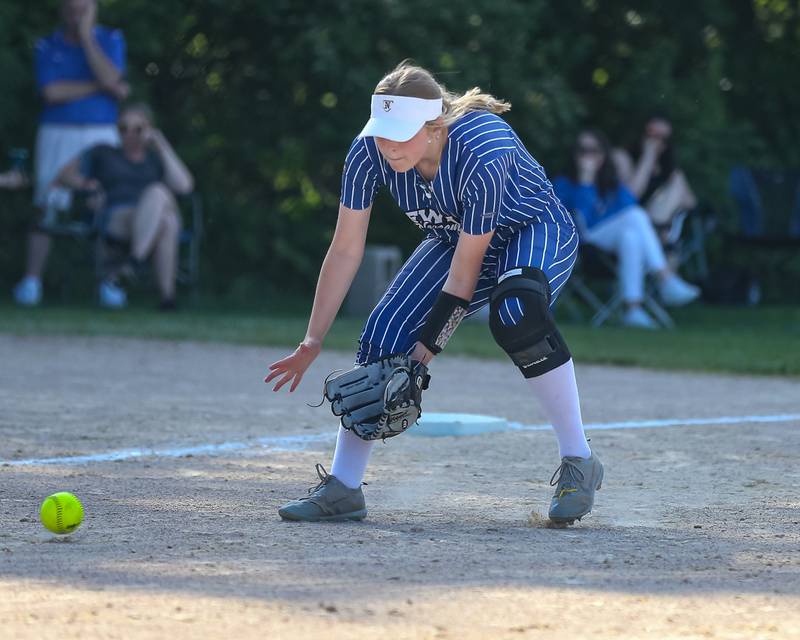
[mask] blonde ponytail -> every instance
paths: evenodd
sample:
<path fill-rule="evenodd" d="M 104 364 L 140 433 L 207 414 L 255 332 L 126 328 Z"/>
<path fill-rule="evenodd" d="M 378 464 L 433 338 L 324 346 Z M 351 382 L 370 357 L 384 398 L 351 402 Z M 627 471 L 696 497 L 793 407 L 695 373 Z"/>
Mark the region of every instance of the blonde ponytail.
<path fill-rule="evenodd" d="M 474 87 L 463 94 L 457 94 L 447 91 L 442 86 L 443 110 L 443 126 L 448 126 L 467 113 L 474 111 L 485 111 L 496 114 L 504 113 L 510 110 L 511 104 L 486 93 L 482 93 L 479 87 Z"/>
<path fill-rule="evenodd" d="M 381 95 L 394 95 L 430 99 L 443 98 L 443 112 L 440 123 L 429 122 L 427 126 L 448 126 L 467 113 L 474 111 L 485 111 L 497 114 L 506 112 L 511 108 L 511 104 L 481 91 L 478 87 L 474 87 L 463 94 L 449 92 L 443 85 L 436 81 L 432 74 L 424 68 L 411 64 L 409 60 L 404 60 L 378 83 L 374 93 Z"/>

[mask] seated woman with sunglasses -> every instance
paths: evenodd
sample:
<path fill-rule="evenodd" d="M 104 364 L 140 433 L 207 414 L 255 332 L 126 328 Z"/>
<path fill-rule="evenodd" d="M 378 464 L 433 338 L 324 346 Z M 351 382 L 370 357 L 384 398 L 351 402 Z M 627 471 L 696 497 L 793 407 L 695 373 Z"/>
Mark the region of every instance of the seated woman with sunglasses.
<path fill-rule="evenodd" d="M 626 308 L 622 323 L 628 326 L 651 329 L 659 328 L 657 324 L 642 307 L 645 276 L 652 273 L 657 278 L 660 297 L 665 304 L 675 306 L 687 304 L 697 298 L 700 292 L 698 288 L 684 281 L 670 269 L 652 223 L 646 212 L 639 206 L 634 196 L 619 180 L 611 154 L 611 147 L 605 135 L 597 130 L 584 130 L 579 134 L 574 149 L 568 175 L 556 178 L 553 183 L 555 192 L 566 208 L 573 212 L 582 240 L 618 256 L 620 285 Z"/>
<path fill-rule="evenodd" d="M 672 138 L 672 125 L 664 115 L 654 114 L 645 123 L 643 132 L 628 149 L 615 149 L 613 158 L 621 180 L 642 204 L 661 236 L 662 242 L 666 242 L 674 219 L 680 212 L 694 209 L 697 205 L 697 200 L 685 175 L 678 164 L 676 151 Z"/>
<path fill-rule="evenodd" d="M 64 167 L 56 180 L 59 184 L 72 189 L 101 192 L 103 197 L 103 228 L 106 238 L 128 244 L 131 251 L 127 261 L 101 282 L 99 292 L 100 305 L 119 309 L 127 304 L 127 296 L 119 281 L 123 278 L 133 276 L 144 261 L 151 256 L 161 300 L 160 307 L 163 311 L 175 309 L 175 286 L 178 256 L 178 245 L 181 223 L 177 204 L 172 193 L 187 194 L 193 190 L 193 177 L 161 132 L 154 128 L 151 109 L 143 104 L 133 104 L 123 109 L 118 124 L 121 146 L 98 145 L 90 148 Z"/>

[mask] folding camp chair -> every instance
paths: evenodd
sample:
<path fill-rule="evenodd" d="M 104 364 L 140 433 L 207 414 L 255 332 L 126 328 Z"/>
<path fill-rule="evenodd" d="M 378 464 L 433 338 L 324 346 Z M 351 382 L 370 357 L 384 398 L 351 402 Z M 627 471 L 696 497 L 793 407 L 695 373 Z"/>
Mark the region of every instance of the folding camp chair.
<path fill-rule="evenodd" d="M 800 170 L 763 170 L 737 166 L 732 169 L 729 180 L 730 193 L 738 207 L 738 231 L 724 233 L 725 241 L 735 246 L 735 255 L 744 255 L 748 266 L 742 270 L 744 281 L 748 283 L 748 302 L 753 305 L 761 299 L 761 286 L 759 280 L 763 275 L 765 267 L 774 269 L 780 274 L 787 272 L 788 263 L 800 253 Z"/>
<path fill-rule="evenodd" d="M 179 284 L 189 287 L 193 295 L 196 295 L 199 284 L 200 247 L 203 230 L 202 201 L 198 193 L 176 197 L 182 216 L 183 224 L 179 238 L 179 258 L 177 280 Z M 128 257 L 128 244 L 107 236 L 100 231 L 98 235 L 99 240 L 97 269 L 96 274 L 99 281 L 122 263 Z M 97 225 L 102 228 L 106 226 L 100 220 Z"/>
<path fill-rule="evenodd" d="M 671 257 L 670 263 L 673 268 L 685 275 L 694 282 L 705 282 L 709 276 L 709 269 L 706 248 L 707 238 L 714 232 L 717 222 L 716 216 L 710 207 L 704 206 L 699 206 L 692 209 L 685 209 L 676 213 L 666 226 L 656 225 L 656 229 L 663 241 L 665 252 Z"/>
<path fill-rule="evenodd" d="M 728 235 L 731 239 L 740 244 L 756 249 L 765 249 L 771 251 L 795 251 L 800 249 L 800 170 L 756 170 L 741 166 L 732 168 L 729 181 L 730 192 L 739 209 L 739 231 Z"/>
<path fill-rule="evenodd" d="M 102 231 L 104 224 L 93 198 L 95 194 L 91 192 L 73 191 L 72 206 L 67 210 L 59 209 L 57 199 L 48 200 L 42 220 L 39 225 L 40 230 L 56 238 L 66 238 L 86 244 L 87 248 L 83 255 L 90 259 L 81 261 L 90 264 L 98 283 L 116 266 L 127 257 L 127 244 L 107 238 Z M 199 284 L 200 247 L 203 230 L 202 202 L 197 192 L 177 198 L 184 222 L 179 239 L 180 248 L 177 279 L 179 284 L 186 286 L 196 295 Z M 72 272 L 64 273 L 64 284 L 61 288 L 65 291 L 72 279 Z"/>
<path fill-rule="evenodd" d="M 624 310 L 624 301 L 619 286 L 617 274 L 617 260 L 615 255 L 590 244 L 583 242 L 580 247 L 578 259 L 568 282 L 566 294 L 578 298 L 592 310 L 593 315 L 590 321 L 593 327 L 599 327 L 612 318 L 618 318 Z M 675 324 L 670 315 L 656 299 L 649 283 L 645 288 L 643 306 L 659 324 L 665 328 L 673 328 Z"/>

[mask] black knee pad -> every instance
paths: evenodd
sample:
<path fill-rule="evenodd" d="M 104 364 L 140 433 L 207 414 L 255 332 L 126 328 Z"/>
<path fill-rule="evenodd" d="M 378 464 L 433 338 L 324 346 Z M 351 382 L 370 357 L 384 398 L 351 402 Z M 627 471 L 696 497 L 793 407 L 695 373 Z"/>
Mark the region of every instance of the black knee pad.
<path fill-rule="evenodd" d="M 490 329 L 498 345 L 505 350 L 526 378 L 532 378 L 548 372 L 566 363 L 571 357 L 565 341 L 556 327 L 550 308 L 551 293 L 548 279 L 541 270 L 530 267 L 521 267 L 509 271 L 502 275 L 491 294 L 490 301 Z M 517 324 L 510 326 L 503 324 L 499 314 L 500 305 L 508 298 L 516 298 L 521 301 L 523 309 L 522 318 Z"/>

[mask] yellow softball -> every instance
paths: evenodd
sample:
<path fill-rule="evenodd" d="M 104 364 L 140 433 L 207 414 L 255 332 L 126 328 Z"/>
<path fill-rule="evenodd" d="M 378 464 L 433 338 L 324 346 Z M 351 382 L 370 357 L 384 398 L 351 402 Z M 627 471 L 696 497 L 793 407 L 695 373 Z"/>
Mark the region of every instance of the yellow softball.
<path fill-rule="evenodd" d="M 68 534 L 74 532 L 82 522 L 83 516 L 83 506 L 76 496 L 67 492 L 58 492 L 47 497 L 42 504 L 40 511 L 40 520 L 47 529 L 56 534 Z"/>

